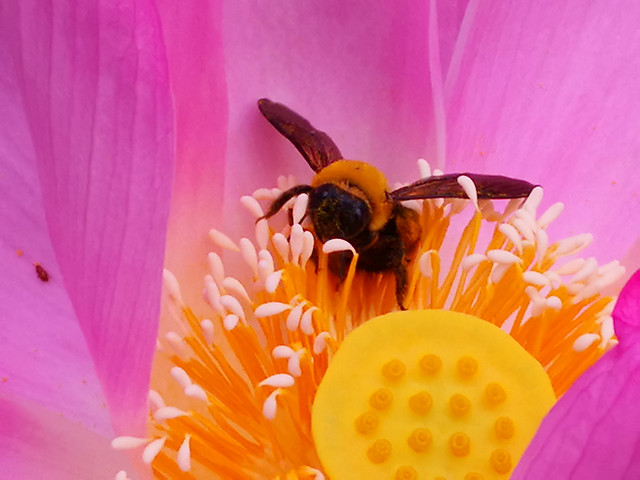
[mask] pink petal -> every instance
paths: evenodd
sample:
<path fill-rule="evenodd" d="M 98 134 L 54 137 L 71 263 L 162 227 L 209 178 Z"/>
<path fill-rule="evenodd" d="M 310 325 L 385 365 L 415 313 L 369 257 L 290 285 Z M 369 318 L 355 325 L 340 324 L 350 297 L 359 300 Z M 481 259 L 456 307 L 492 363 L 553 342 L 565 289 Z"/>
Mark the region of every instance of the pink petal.
<path fill-rule="evenodd" d="M 603 262 L 622 257 L 638 238 L 640 177 L 635 170 L 640 144 L 637 129 L 640 119 L 637 101 L 640 96 L 640 61 L 636 46 L 640 41 L 640 5 L 630 1 L 613 5 L 603 0 L 586 3 L 580 0 L 571 0 L 543 6 L 536 2 L 471 2 L 477 7 L 471 28 L 463 31 L 460 55 L 460 70 L 451 69 L 445 83 L 445 95 L 448 107 L 447 169 L 500 173 L 527 178 L 544 186 L 546 205 L 560 200 L 567 204 L 561 220 L 550 227 L 555 237 L 590 231 L 596 234 L 596 240 L 589 252 Z M 634 270 L 640 264 L 640 258 L 636 257 L 630 263 Z"/>
<path fill-rule="evenodd" d="M 221 216 L 224 176 L 227 127 L 227 100 L 221 32 L 222 25 L 222 1 L 192 0 L 177 2 L 170 0 L 161 0 L 158 5 L 167 51 L 170 78 L 176 109 L 177 131 L 177 158 L 168 233 L 166 265 L 180 281 L 185 301 L 192 306 L 201 299 L 202 279 L 206 272 L 206 254 L 212 249 L 207 233 Z"/>
<path fill-rule="evenodd" d="M 620 343 L 623 347 L 633 347 L 637 348 L 640 343 L 638 335 L 640 334 L 640 270 L 634 274 L 621 292 L 612 315 L 614 320 L 614 326 L 616 334 L 619 339 Z"/>
<path fill-rule="evenodd" d="M 50 240 L 44 216 L 42 197 L 29 129 L 25 119 L 21 98 L 13 77 L 5 69 L 0 76 L 0 103 L 3 107 L 3 113 L 0 117 L 0 162 L 2 173 L 0 177 L 0 245 L 4 253 L 0 257 L 0 375 L 0 396 L 10 395 L 58 413 L 73 422 L 80 422 L 88 428 L 107 436 L 111 429 L 108 414 L 104 408 L 104 396 L 85 340 L 68 297 Z M 49 282 L 40 281 L 35 271 L 34 262 L 39 262 L 49 275 Z M 0 65 L 7 67 L 11 65 L 9 54 L 4 45 L 0 50 Z M 6 421 L 10 421 L 9 417 L 1 416 Z"/>
<path fill-rule="evenodd" d="M 2 433 L 0 437 L 0 447 L 3 478 L 24 479 L 44 478 L 50 480 L 113 478 L 119 469 L 131 470 L 128 460 L 124 452 L 114 451 L 110 446 L 110 439 L 94 432 L 83 424 L 62 415 L 58 412 L 46 409 L 27 401 L 23 398 L 17 399 L 4 396 L 0 402 L 0 416 L 3 420 Z"/>
<path fill-rule="evenodd" d="M 172 131 L 173 117 L 166 66 L 156 13 L 151 2 L 56 2 L 46 5 L 34 0 L 10 4 L 3 8 L 3 25 L 13 51 L 28 123 L 33 140 L 47 222 L 60 272 L 93 358 L 118 430 L 134 430 L 143 426 L 150 365 L 155 343 L 161 282 L 161 273 L 171 181 L 173 149 Z"/>
<path fill-rule="evenodd" d="M 246 1 L 225 3 L 224 36 L 230 108 L 225 201 L 236 206 L 239 196 L 262 186 L 274 186 L 277 175 L 292 173 L 302 182 L 309 182 L 312 172 L 299 155 L 260 115 L 256 107 L 256 99 L 266 97 L 287 104 L 331 136 L 347 158 L 365 159 L 387 171 L 391 182 L 412 180 L 417 176 L 416 160 L 425 154 L 426 133 L 433 120 L 429 44 L 430 6 L 428 2 L 408 2 L 399 9 L 396 1 L 351 3 L 334 0 L 327 2 L 257 3 Z M 457 8 L 452 6 L 439 11 L 447 21 L 440 36 L 444 52 L 439 62 L 432 58 L 433 65 L 448 64 L 447 52 L 451 47 L 464 6 Z M 237 221 L 234 208 L 234 218 L 228 219 L 229 223 Z"/>
<path fill-rule="evenodd" d="M 637 328 L 640 317 L 640 272 L 636 272 L 633 278 L 621 293 L 614 314 L 617 327 L 624 323 L 624 327 L 618 333 L 622 336 L 621 343 L 603 357 L 580 377 L 551 410 L 544 420 L 513 474 L 512 480 L 557 478 L 568 479 L 593 480 L 606 478 L 631 480 L 640 478 L 640 410 L 637 405 L 640 394 L 640 345 L 638 341 Z M 631 333 L 633 337 L 624 339 Z M 635 332 L 630 331 L 635 326 Z"/>

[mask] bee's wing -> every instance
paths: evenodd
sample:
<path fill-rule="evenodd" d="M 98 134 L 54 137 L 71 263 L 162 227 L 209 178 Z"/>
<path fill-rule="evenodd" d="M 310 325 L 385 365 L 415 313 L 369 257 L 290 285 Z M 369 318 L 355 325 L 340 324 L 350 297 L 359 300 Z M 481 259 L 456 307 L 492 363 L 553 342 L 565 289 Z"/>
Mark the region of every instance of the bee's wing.
<path fill-rule="evenodd" d="M 442 198 L 468 198 L 463 188 L 458 182 L 458 177 L 463 176 L 469 177 L 475 185 L 479 199 L 506 199 L 527 197 L 535 186 L 526 181 L 503 176 L 466 173 L 439 175 L 419 180 L 407 186 L 395 190 L 390 193 L 392 199 L 400 201 L 415 199 Z"/>
<path fill-rule="evenodd" d="M 314 171 L 318 172 L 331 163 L 344 157 L 338 148 L 327 134 L 314 128 L 309 122 L 298 114 L 282 104 L 263 98 L 258 101 L 258 107 L 265 118 L 283 135 L 290 141 L 303 156 Z"/>

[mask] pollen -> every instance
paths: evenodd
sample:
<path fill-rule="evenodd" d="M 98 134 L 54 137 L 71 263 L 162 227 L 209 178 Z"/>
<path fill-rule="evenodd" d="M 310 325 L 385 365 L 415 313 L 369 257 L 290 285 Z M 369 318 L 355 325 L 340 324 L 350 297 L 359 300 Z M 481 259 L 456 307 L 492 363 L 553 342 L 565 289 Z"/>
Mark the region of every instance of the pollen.
<path fill-rule="evenodd" d="M 419 218 L 417 249 L 407 261 L 405 314 L 398 311 L 393 272 L 372 273 L 357 269 L 358 255 L 350 243 L 339 238 L 322 244 L 314 237 L 306 196 L 291 199 L 280 214 L 266 220 L 263 215 L 277 195 L 298 184 L 293 177 L 280 177 L 276 188 L 261 188 L 239 200 L 245 213 L 247 238 L 231 238 L 216 225 L 208 232 L 193 232 L 211 240 L 211 251 L 201 262 L 209 268 L 196 292 L 183 292 L 180 285 L 195 284 L 165 271 L 163 312 L 152 373 L 147 433 L 141 437 L 118 437 L 113 448 L 138 449 L 157 479 L 182 478 L 309 480 L 352 478 L 424 479 L 461 478 L 468 480 L 508 478 L 544 412 L 582 373 L 616 342 L 611 315 L 614 299 L 600 293 L 620 278 L 625 270 L 615 261 L 604 265 L 578 255 L 593 238 L 587 233 L 564 239 L 551 239 L 546 229 L 563 211 L 559 203 L 538 214 L 543 190 L 537 187 L 525 201 L 414 200 L 405 203 Z M 352 258 L 343 264 L 341 278 L 330 267 L 330 256 Z M 464 190 L 473 196 L 475 187 L 463 178 Z M 356 353 L 350 346 L 371 335 Z M 423 160 L 419 169 L 425 176 L 431 171 Z M 335 376 L 345 375 L 345 380 L 336 388 Z M 191 303 L 203 294 L 206 304 Z"/>

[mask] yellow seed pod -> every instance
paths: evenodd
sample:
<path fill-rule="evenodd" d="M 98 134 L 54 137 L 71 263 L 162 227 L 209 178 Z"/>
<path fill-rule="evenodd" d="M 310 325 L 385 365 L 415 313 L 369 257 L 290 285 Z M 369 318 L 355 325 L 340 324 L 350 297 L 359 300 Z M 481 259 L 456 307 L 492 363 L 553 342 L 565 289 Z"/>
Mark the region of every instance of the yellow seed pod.
<path fill-rule="evenodd" d="M 555 401 L 550 381 L 542 366 L 510 336 L 490 323 L 469 315 L 439 310 L 393 312 L 373 319 L 349 333 L 333 357 L 317 391 L 312 411 L 312 431 L 317 451 L 327 475 L 334 480 L 382 478 L 434 478 L 503 479 L 512 471 L 545 414 Z"/>

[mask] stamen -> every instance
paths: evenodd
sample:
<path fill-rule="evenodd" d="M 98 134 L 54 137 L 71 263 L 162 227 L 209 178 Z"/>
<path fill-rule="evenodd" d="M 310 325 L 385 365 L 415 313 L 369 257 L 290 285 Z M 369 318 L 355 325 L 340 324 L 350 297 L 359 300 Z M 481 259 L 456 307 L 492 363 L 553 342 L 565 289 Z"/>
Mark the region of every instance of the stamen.
<path fill-rule="evenodd" d="M 564 209 L 564 203 L 558 202 L 549 207 L 537 220 L 537 226 L 544 229 L 560 216 L 560 215 Z"/>
<path fill-rule="evenodd" d="M 495 263 L 500 264 L 504 264 L 509 265 L 514 264 L 518 264 L 522 263 L 522 259 L 516 255 L 510 252 L 503 250 L 495 249 L 497 250 L 491 250 L 487 252 L 488 258 Z"/>
<path fill-rule="evenodd" d="M 230 331 L 234 329 L 235 329 L 239 322 L 239 318 L 237 315 L 233 314 L 229 314 L 227 315 L 226 315 L 223 321 L 223 325 L 225 329 L 225 330 Z"/>
<path fill-rule="evenodd" d="M 300 266 L 304 268 L 307 262 L 312 256 L 315 243 L 315 239 L 312 233 L 308 231 L 304 231 L 304 238 L 302 251 L 300 257 Z"/>
<path fill-rule="evenodd" d="M 260 218 L 264 216 L 264 212 L 261 206 L 257 200 L 254 196 L 241 196 L 240 202 L 249 212 L 256 219 Z"/>
<path fill-rule="evenodd" d="M 281 388 L 285 388 L 293 386 L 295 382 L 293 377 L 289 374 L 282 374 L 275 374 L 265 379 L 258 384 L 258 386 L 271 386 Z"/>
<path fill-rule="evenodd" d="M 294 353 L 288 360 L 287 368 L 289 372 L 292 376 L 296 378 L 301 376 L 302 372 L 300 361 L 301 361 L 301 357 L 305 351 L 304 349 Z"/>
<path fill-rule="evenodd" d="M 258 259 L 257 252 L 254 245 L 249 239 L 245 238 L 241 238 L 240 243 L 240 251 L 242 256 L 245 261 L 250 267 L 255 275 L 257 275 L 257 267 Z"/>
<path fill-rule="evenodd" d="M 532 271 L 523 272 L 523 280 L 528 283 L 538 286 L 542 287 L 549 286 L 551 282 L 549 278 L 543 274 L 538 272 Z"/>
<path fill-rule="evenodd" d="M 535 233 L 536 239 L 536 256 L 538 260 L 538 263 L 541 263 L 544 259 L 548 249 L 549 241 L 548 235 L 546 231 L 541 229 L 537 229 Z"/>
<path fill-rule="evenodd" d="M 273 316 L 282 313 L 291 309 L 291 305 L 280 302 L 269 302 L 258 306 L 255 311 L 256 318 L 263 318 Z"/>
<path fill-rule="evenodd" d="M 178 465 L 181 471 L 186 472 L 190 471 L 191 467 L 191 462 L 190 441 L 191 437 L 188 433 L 184 439 L 178 451 L 177 460 Z"/>
<path fill-rule="evenodd" d="M 224 280 L 225 276 L 224 266 L 221 258 L 218 254 L 214 252 L 210 252 L 207 257 L 212 276 L 215 281 L 217 285 L 222 285 Z"/>
<path fill-rule="evenodd" d="M 212 321 L 209 319 L 203 319 L 200 323 L 204 339 L 208 344 L 213 345 L 214 341 L 214 327 Z"/>
<path fill-rule="evenodd" d="M 251 196 L 258 200 L 266 200 L 270 201 L 274 200 L 277 196 L 278 195 L 274 195 L 272 189 L 264 188 L 258 188 L 253 192 Z"/>
<path fill-rule="evenodd" d="M 573 349 L 577 352 L 583 352 L 589 347 L 600 339 L 600 335 L 593 333 L 588 333 L 582 335 L 576 339 L 573 345 Z"/>
<path fill-rule="evenodd" d="M 204 282 L 205 284 L 205 290 L 204 292 L 207 303 L 220 315 L 224 315 L 224 309 L 220 301 L 221 297 L 218 287 L 215 282 L 211 276 L 207 275 Z"/>
<path fill-rule="evenodd" d="M 291 347 L 284 345 L 279 345 L 273 349 L 272 354 L 274 358 L 289 358 L 295 354 L 295 352 Z"/>
<path fill-rule="evenodd" d="M 512 224 L 504 223 L 499 226 L 499 231 L 505 235 L 511 242 L 516 248 L 519 254 L 522 254 L 523 249 L 522 240 L 519 232 Z"/>
<path fill-rule="evenodd" d="M 356 254 L 356 250 L 348 241 L 341 239 L 331 239 L 324 243 L 322 250 L 324 253 L 328 254 L 343 251 L 350 251 L 354 254 Z"/>
<path fill-rule="evenodd" d="M 179 356 L 184 358 L 187 354 L 187 347 L 183 339 L 175 332 L 170 331 L 166 333 L 165 338 L 172 350 Z"/>
<path fill-rule="evenodd" d="M 155 440 L 148 444 L 145 448 L 143 452 L 142 457 L 143 462 L 147 464 L 151 464 L 151 463 L 160 452 L 164 445 L 168 437 L 163 437 Z"/>
<path fill-rule="evenodd" d="M 478 204 L 477 192 L 476 187 L 472 179 L 466 175 L 462 175 L 457 177 L 457 183 L 461 186 L 472 203 L 477 211 L 480 211 Z"/>
<path fill-rule="evenodd" d="M 321 332 L 316 338 L 314 342 L 313 351 L 316 355 L 320 354 L 326 349 L 327 345 L 327 339 L 332 338 L 328 332 Z"/>
<path fill-rule="evenodd" d="M 289 262 L 289 242 L 283 234 L 279 233 L 275 233 L 272 238 L 272 241 L 277 252 L 285 263 Z"/>
<path fill-rule="evenodd" d="M 222 295 L 220 298 L 221 305 L 229 311 L 237 316 L 244 321 L 245 317 L 244 311 L 238 299 L 230 295 Z"/>
<path fill-rule="evenodd" d="M 227 236 L 221 232 L 215 229 L 211 229 L 209 232 L 209 236 L 211 240 L 222 248 L 228 250 L 235 251 L 239 251 L 239 247 Z"/>
<path fill-rule="evenodd" d="M 280 270 L 269 275 L 265 281 L 265 290 L 269 293 L 274 293 L 278 287 L 282 278 L 283 272 L 284 271 Z"/>
<path fill-rule="evenodd" d="M 534 243 L 535 235 L 531 225 L 521 218 L 515 218 L 510 221 L 511 225 L 516 228 L 519 233 L 524 240 L 529 243 Z"/>
<path fill-rule="evenodd" d="M 425 159 L 421 158 L 417 160 L 419 172 L 419 178 L 423 179 L 431 177 L 431 168 L 429 164 Z"/>
<path fill-rule="evenodd" d="M 554 252 L 553 252 L 556 257 L 565 256 L 571 255 L 577 253 L 587 247 L 593 240 L 593 234 L 579 234 L 556 243 L 556 247 Z"/>
<path fill-rule="evenodd" d="M 154 413 L 154 417 L 158 422 L 162 422 L 171 419 L 186 415 L 188 413 L 175 407 L 170 406 L 166 406 L 158 409 Z"/>
<path fill-rule="evenodd" d="M 153 410 L 156 410 L 165 406 L 166 406 L 164 400 L 160 394 L 160 393 L 155 390 L 151 389 L 148 394 L 148 399 L 150 403 Z"/>
<path fill-rule="evenodd" d="M 304 232 L 302 226 L 299 224 L 294 224 L 291 229 L 291 237 L 289 242 L 291 251 L 291 263 L 295 264 L 299 262 L 300 257 L 304 248 Z"/>
<path fill-rule="evenodd" d="M 305 193 L 298 195 L 294 204 L 292 215 L 294 225 L 295 224 L 299 224 L 303 218 L 307 211 L 307 207 L 309 198 L 308 194 Z"/>
<path fill-rule="evenodd" d="M 167 290 L 169 297 L 173 300 L 179 305 L 183 304 L 183 302 L 180 290 L 179 284 L 175 276 L 168 270 L 164 268 L 163 273 L 163 279 L 164 285 Z"/>
<path fill-rule="evenodd" d="M 145 458 L 158 478 L 194 477 L 299 479 L 325 477 L 311 433 L 312 407 L 323 387 L 326 370 L 339 359 L 352 332 L 376 317 L 398 308 L 394 271 L 368 272 L 355 268 L 360 258 L 352 244 L 340 238 L 318 243 L 309 218 L 302 227 L 309 200 L 301 195 L 288 202 L 294 222 L 275 233 L 266 218 L 255 223 L 255 241 L 243 237 L 237 244 L 215 229 L 209 233 L 214 242 L 237 257 L 239 269 L 226 273 L 221 257 L 212 251 L 207 257 L 210 273 L 204 277 L 204 298 L 211 309 L 198 317 L 183 301 L 177 279 L 168 273 L 165 280 L 167 310 L 174 329 L 159 339 L 153 384 L 149 394 L 150 425 L 149 438 L 130 441 L 129 445 L 146 446 Z M 611 315 L 614 302 L 601 294 L 602 289 L 619 279 L 624 270 L 617 261 L 600 266 L 594 260 L 568 257 L 588 245 L 592 235 L 585 234 L 563 240 L 550 239 L 546 229 L 562 212 L 562 204 L 554 204 L 536 220 L 543 190 L 535 189 L 523 205 L 520 199 L 509 201 L 502 211 L 500 201 L 480 200 L 469 217 L 470 200 L 419 200 L 406 205 L 418 212 L 420 237 L 415 253 L 404 258 L 406 269 L 406 293 L 403 306 L 413 312 L 425 308 L 473 315 L 511 335 L 546 370 L 557 395 L 564 393 L 580 374 L 616 343 Z M 348 425 L 359 436 L 361 457 L 387 463 L 406 449 L 432 459 L 442 446 L 450 459 L 470 459 L 486 446 L 481 462 L 458 477 L 478 478 L 485 466 L 489 476 L 511 471 L 521 453 L 507 447 L 524 432 L 513 409 L 487 416 L 485 411 L 512 405 L 512 391 L 483 376 L 506 367 L 498 361 L 489 368 L 475 355 L 440 356 L 435 362 L 421 361 L 414 368 L 403 359 L 403 374 L 399 380 L 376 372 L 383 383 L 364 398 L 364 407 Z M 361 424 L 381 428 L 391 411 L 405 407 L 414 417 L 430 422 L 443 413 L 458 423 L 470 418 L 488 424 L 481 434 L 457 425 L 445 434 L 424 424 L 409 426 L 398 444 L 383 429 L 370 434 L 358 433 L 355 418 L 369 419 Z M 247 228 L 266 210 L 257 200 L 272 201 L 282 189 L 261 189 L 240 201 L 249 212 Z M 426 385 L 453 371 L 465 389 L 451 388 L 442 399 Z M 389 477 L 422 478 L 427 471 L 407 460 L 389 466 Z M 402 395 L 394 390 L 418 370 L 421 375 L 419 390 Z M 354 254 L 338 275 L 329 254 L 342 251 Z M 367 346 L 368 358 L 390 346 L 389 333 L 381 346 Z M 479 395 L 472 396 L 465 387 L 481 378 Z M 360 375 L 374 361 L 350 362 Z M 428 163 L 418 162 L 421 175 L 430 175 Z M 447 346 L 460 334 L 448 327 Z M 428 469 L 429 475 L 437 479 L 450 473 Z M 461 177 L 471 199 L 474 186 Z M 280 186 L 287 189 L 293 179 L 283 178 Z M 490 448 L 486 437 L 503 442 Z M 420 359 L 430 359 L 433 352 L 422 352 Z M 350 382 L 342 385 L 349 396 Z M 165 381 L 169 373 L 177 382 Z"/>
<path fill-rule="evenodd" d="M 541 186 L 536 186 L 531 192 L 525 201 L 522 206 L 522 210 L 528 211 L 533 215 L 535 215 L 536 211 L 540 204 L 542 200 L 543 196 L 543 190 Z"/>
<path fill-rule="evenodd" d="M 269 241 L 269 236 L 270 234 L 268 221 L 265 219 L 261 219 L 256 222 L 255 229 L 255 234 L 257 243 L 260 249 L 266 249 L 268 245 Z"/>
<path fill-rule="evenodd" d="M 244 287 L 240 281 L 235 278 L 231 277 L 224 278 L 223 285 L 224 289 L 231 294 L 246 301 L 247 303 L 251 303 L 251 299 L 249 295 Z M 256 268 L 255 270 L 257 275 L 257 256 L 256 259 Z"/>
<path fill-rule="evenodd" d="M 281 391 L 280 389 L 277 389 L 268 396 L 264 403 L 263 408 L 263 414 L 268 420 L 272 420 L 276 417 L 277 402 L 276 398 L 280 395 Z"/>
<path fill-rule="evenodd" d="M 571 281 L 576 283 L 583 282 L 596 273 L 598 269 L 598 265 L 595 259 L 592 257 L 587 259 L 582 268 L 572 277 Z"/>
<path fill-rule="evenodd" d="M 300 328 L 301 332 L 307 335 L 311 335 L 314 333 L 313 322 L 313 312 L 320 310 L 314 306 L 305 311 L 300 322 Z"/>
<path fill-rule="evenodd" d="M 123 450 L 134 449 L 139 447 L 147 443 L 149 439 L 130 436 L 122 436 L 114 438 L 111 442 L 111 448 L 118 450 Z"/>
<path fill-rule="evenodd" d="M 200 385 L 194 384 L 190 384 L 185 388 L 184 393 L 190 397 L 199 399 L 203 401 L 208 401 L 207 393 Z"/>
<path fill-rule="evenodd" d="M 581 258 L 576 258 L 569 261 L 560 267 L 555 270 L 555 273 L 562 276 L 567 276 L 572 275 L 576 273 L 582 269 L 586 261 L 585 259 Z"/>
<path fill-rule="evenodd" d="M 191 380 L 185 370 L 181 368 L 176 366 L 171 368 L 171 374 L 176 381 L 180 384 L 182 388 L 186 388 L 188 386 L 192 384 Z"/>
<path fill-rule="evenodd" d="M 463 271 L 469 270 L 470 269 L 489 259 L 488 255 L 480 254 L 473 254 L 466 257 L 462 260 L 461 267 Z M 421 270 L 422 272 L 422 265 Z M 424 271 L 423 274 L 424 276 Z"/>
<path fill-rule="evenodd" d="M 294 331 L 298 329 L 300 322 L 301 316 L 302 318 L 303 305 L 299 304 L 291 310 L 287 318 L 286 323 L 287 329 L 290 331 Z"/>

